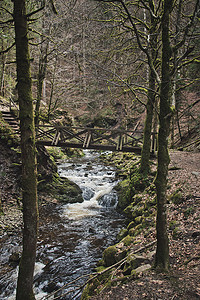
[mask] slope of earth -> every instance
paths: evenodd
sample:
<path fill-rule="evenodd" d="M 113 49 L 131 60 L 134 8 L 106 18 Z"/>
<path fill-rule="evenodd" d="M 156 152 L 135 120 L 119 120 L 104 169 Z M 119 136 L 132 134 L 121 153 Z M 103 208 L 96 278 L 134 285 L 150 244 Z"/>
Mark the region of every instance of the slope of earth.
<path fill-rule="evenodd" d="M 153 299 L 193 300 L 200 299 L 200 221 L 200 153 L 174 151 L 170 153 L 171 161 L 169 171 L 168 190 L 168 194 L 174 196 L 174 202 L 170 201 L 168 205 L 169 242 L 170 244 L 170 260 L 171 268 L 168 273 L 157 273 L 152 269 L 138 275 L 135 280 L 131 280 L 125 284 L 109 288 L 103 289 L 99 296 L 94 296 L 90 299 L 97 300 L 108 300 Z M 142 245 L 145 245 L 145 238 L 141 238 Z M 152 236 L 152 242 L 155 238 L 155 232 Z"/>

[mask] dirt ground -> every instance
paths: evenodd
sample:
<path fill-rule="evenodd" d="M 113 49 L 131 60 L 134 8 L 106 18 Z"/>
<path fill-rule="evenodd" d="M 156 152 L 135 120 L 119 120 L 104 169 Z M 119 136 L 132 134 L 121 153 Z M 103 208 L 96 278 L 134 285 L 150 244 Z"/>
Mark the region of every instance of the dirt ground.
<path fill-rule="evenodd" d="M 170 151 L 171 162 L 169 168 L 169 186 L 168 193 L 169 195 L 180 189 L 183 196 L 183 202 L 176 204 L 169 203 L 168 208 L 168 222 L 176 228 L 169 229 L 170 255 L 170 271 L 167 273 L 156 273 L 154 269 L 139 275 L 137 279 L 132 280 L 125 284 L 116 286 L 108 289 L 103 289 L 100 295 L 90 298 L 94 300 L 128 300 L 132 299 L 137 300 L 141 299 L 164 300 L 191 300 L 200 299 L 200 210 L 200 153 L 196 153 L 176 151 Z"/>

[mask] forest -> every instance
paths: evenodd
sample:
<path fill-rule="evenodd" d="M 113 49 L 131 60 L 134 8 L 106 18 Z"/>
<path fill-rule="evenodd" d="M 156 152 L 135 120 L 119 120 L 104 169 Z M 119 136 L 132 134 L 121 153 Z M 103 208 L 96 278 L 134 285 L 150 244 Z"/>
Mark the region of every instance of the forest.
<path fill-rule="evenodd" d="M 2 299 L 140 299 L 200 299 L 199 277 L 200 237 L 199 217 L 200 207 L 200 101 L 199 96 L 200 66 L 199 37 L 200 5 L 199 0 L 132 0 L 47 0 L 36 1 L 16 0 L 1 0 L 0 5 L 0 159 L 1 163 L 0 172 L 0 241 L 1 247 L 0 292 Z M 59 244 L 63 238 L 54 241 L 66 226 L 67 245 L 62 244 L 62 252 L 71 247 L 70 256 L 81 243 L 96 243 L 96 252 L 101 252 L 88 263 L 94 266 L 78 272 L 78 266 L 74 266 L 76 277 L 63 273 L 68 279 L 59 281 L 60 272 L 52 271 L 50 260 L 41 249 L 51 248 L 54 243 Z M 78 208 L 84 209 L 85 202 L 90 203 L 88 216 L 79 217 L 84 221 L 77 227 L 83 227 L 83 238 L 77 239 L 79 232 L 70 232 L 78 219 L 69 213 Z M 99 239 L 109 225 L 100 229 L 97 238 L 98 227 L 90 227 L 105 215 L 105 222 L 110 222 L 109 215 L 113 218 L 112 222 L 118 224 L 113 232 L 110 224 L 107 243 Z M 97 184 L 99 190 L 89 190 L 84 186 L 86 177 L 96 174 L 100 177 L 102 172 L 106 172 Z M 34 274 L 38 262 L 42 264 L 50 279 Z M 74 172 L 86 163 L 85 176 L 79 182 Z M 92 221 L 93 212 L 98 208 L 101 215 Z M 109 178 L 102 192 L 99 187 L 104 184 L 104 176 Z M 73 260 L 65 264 L 66 273 L 68 269 L 73 264 Z M 51 229 L 54 220 L 61 227 Z M 66 208 L 67 222 L 61 218 Z M 11 275 L 18 272 L 10 284 Z M 44 293 L 39 296 L 39 285 Z M 103 171 L 98 170 L 100 163 L 103 167 Z M 87 149 L 102 149 L 95 152 Z M 86 233 L 90 240 L 84 238 Z M 63 258 L 59 253 L 58 260 Z M 57 255 L 56 247 L 53 255 Z"/>

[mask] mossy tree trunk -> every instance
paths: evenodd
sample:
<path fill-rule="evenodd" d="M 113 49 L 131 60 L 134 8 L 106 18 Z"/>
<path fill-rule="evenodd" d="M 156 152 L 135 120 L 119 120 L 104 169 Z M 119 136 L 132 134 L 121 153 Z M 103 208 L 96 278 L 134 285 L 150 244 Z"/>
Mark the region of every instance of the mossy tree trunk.
<path fill-rule="evenodd" d="M 30 62 L 28 39 L 28 27 L 26 13 L 26 0 L 14 0 L 14 16 L 15 32 L 16 52 L 17 74 L 17 85 L 19 101 L 20 115 L 21 145 L 22 171 L 22 190 L 23 212 L 24 229 L 23 232 L 23 250 L 19 268 L 16 299 L 19 300 L 26 300 L 35 299 L 33 291 L 33 277 L 36 254 L 37 233 L 38 221 L 37 192 L 36 150 L 35 147 L 35 132 L 33 112 L 33 103 L 31 87 Z"/>
<path fill-rule="evenodd" d="M 170 127 L 171 111 L 170 107 L 171 91 L 171 87 L 170 64 L 171 52 L 169 33 L 169 27 L 170 15 L 173 4 L 173 0 L 163 0 L 163 13 L 161 22 L 162 38 L 162 61 L 160 95 L 160 112 L 159 117 L 160 125 L 158 139 L 158 161 L 157 174 L 155 182 L 157 194 L 157 220 L 156 224 L 157 238 L 157 245 L 155 263 L 155 267 L 160 268 L 164 270 L 168 270 L 169 266 L 169 247 L 167 229 L 166 196 L 167 185 L 168 167 L 170 160 L 168 150 L 168 138 L 170 131 Z"/>

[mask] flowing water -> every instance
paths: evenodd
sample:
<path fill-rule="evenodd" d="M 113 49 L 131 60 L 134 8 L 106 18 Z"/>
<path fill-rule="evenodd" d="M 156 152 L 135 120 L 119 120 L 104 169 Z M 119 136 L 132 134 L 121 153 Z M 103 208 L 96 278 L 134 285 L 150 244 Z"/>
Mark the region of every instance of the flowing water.
<path fill-rule="evenodd" d="M 56 294 L 47 299 L 80 299 L 79 286 L 83 284 L 87 279 L 86 275 L 94 271 L 97 262 L 102 256 L 102 251 L 107 247 L 116 241 L 116 236 L 123 223 L 123 218 L 117 213 L 115 209 L 117 202 L 117 195 L 113 188 L 116 184 L 115 175 L 115 169 L 111 166 L 106 166 L 99 162 L 98 157 L 98 153 L 85 151 L 85 156 L 82 158 L 70 160 L 59 165 L 58 168 L 60 176 L 69 178 L 80 186 L 83 192 L 84 203 L 70 204 L 52 204 L 41 208 L 40 215 L 40 225 L 37 252 L 37 260 L 34 281 L 34 289 L 38 299 L 45 299 L 49 295 L 60 288 L 63 288 Z M 1 250 L 1 264 L 6 267 L 1 269 L 0 291 L 0 299 L 14 299 L 14 293 L 17 275 L 17 267 L 8 265 L 8 259 L 10 254 L 21 249 L 19 245 L 21 242 L 21 237 L 6 237 Z M 78 278 L 79 278 L 74 284 L 68 284 Z M 64 289 L 62 285 L 66 285 Z"/>

